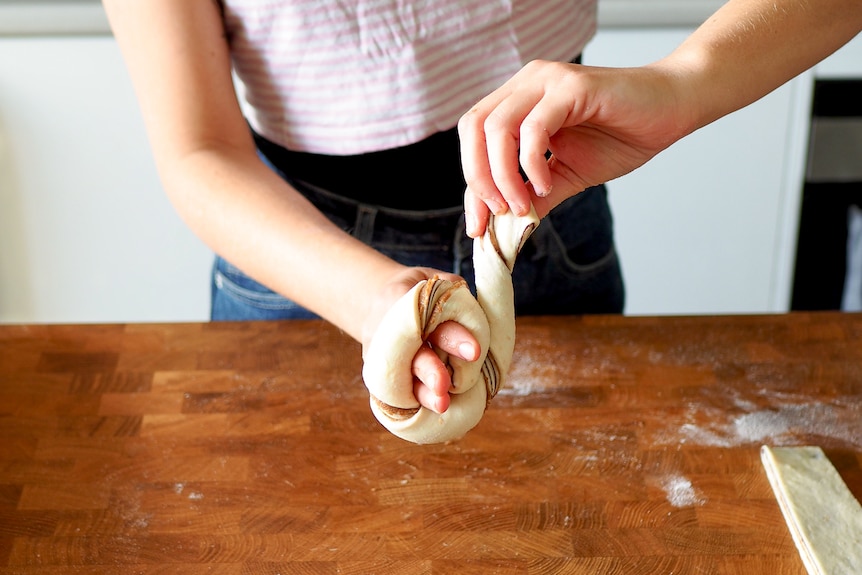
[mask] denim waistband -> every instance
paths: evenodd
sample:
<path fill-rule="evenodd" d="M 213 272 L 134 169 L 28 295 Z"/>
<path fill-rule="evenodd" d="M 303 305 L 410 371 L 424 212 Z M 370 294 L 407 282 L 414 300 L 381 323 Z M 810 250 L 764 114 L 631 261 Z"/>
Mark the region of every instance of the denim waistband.
<path fill-rule="evenodd" d="M 369 226 L 413 234 L 439 233 L 450 238 L 462 224 L 463 209 L 461 205 L 446 208 L 427 210 L 404 210 L 369 204 L 348 198 L 300 180 L 290 179 L 290 183 L 307 199 L 333 222 L 344 230 L 349 231 L 360 239 L 370 241 L 373 230 L 364 230 Z"/>

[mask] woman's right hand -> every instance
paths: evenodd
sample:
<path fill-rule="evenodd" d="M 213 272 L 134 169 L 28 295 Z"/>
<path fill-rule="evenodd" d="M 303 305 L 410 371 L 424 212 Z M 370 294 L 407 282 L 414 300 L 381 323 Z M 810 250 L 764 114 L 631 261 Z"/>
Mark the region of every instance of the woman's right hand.
<path fill-rule="evenodd" d="M 453 321 L 448 321 L 439 325 L 429 336 L 426 341 L 430 346 L 422 346 L 417 352 L 412 361 L 413 387 L 413 395 L 422 406 L 437 413 L 444 413 L 449 407 L 452 382 L 448 369 L 435 352 L 434 348 L 467 361 L 476 361 L 481 353 L 477 340 L 464 326 Z M 384 316 L 394 303 L 421 281 L 437 277 L 452 281 L 463 280 L 459 276 L 429 268 L 417 267 L 404 267 L 401 271 L 392 276 L 379 292 L 372 303 L 363 326 L 361 343 L 366 350 Z"/>

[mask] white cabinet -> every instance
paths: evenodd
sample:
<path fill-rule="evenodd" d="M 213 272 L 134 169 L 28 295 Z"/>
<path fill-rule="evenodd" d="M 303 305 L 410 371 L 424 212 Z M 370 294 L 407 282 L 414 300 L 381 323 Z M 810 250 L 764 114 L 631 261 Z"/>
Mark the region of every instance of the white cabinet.
<path fill-rule="evenodd" d="M 672 146 L 639 170 L 608 183 L 627 292 L 626 314 L 691 314 L 770 312 L 788 310 L 794 259 L 797 218 L 804 163 L 811 78 L 807 73 L 748 107 L 710 125 Z M 585 64 L 609 66 L 628 66 L 649 63 L 671 52 L 693 29 L 637 29 L 601 30 L 585 52 Z"/>
<path fill-rule="evenodd" d="M 208 318 L 210 251 L 187 229 L 165 197 L 156 174 L 134 95 L 116 44 L 110 36 L 87 37 L 0 37 L 0 322 L 109 322 L 202 320 Z"/>

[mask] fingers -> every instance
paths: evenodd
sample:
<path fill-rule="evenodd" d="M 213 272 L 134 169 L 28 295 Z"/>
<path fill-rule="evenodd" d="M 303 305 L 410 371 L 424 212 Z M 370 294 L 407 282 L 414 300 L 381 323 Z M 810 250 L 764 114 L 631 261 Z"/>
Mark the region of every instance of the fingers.
<path fill-rule="evenodd" d="M 458 125 L 461 148 L 462 169 L 469 191 L 485 204 L 487 211 L 498 215 L 506 212 L 510 207 L 521 216 L 528 209 L 529 195 L 519 171 L 518 155 L 519 151 L 519 137 L 518 125 L 509 121 L 505 110 L 499 110 L 506 100 L 505 91 L 501 89 L 481 101 L 460 119 Z"/>
<path fill-rule="evenodd" d="M 476 361 L 480 356 L 481 352 L 477 341 L 467 329 L 451 320 L 440 325 L 428 338 L 429 346 L 424 346 L 415 354 L 413 362 L 414 386 L 414 395 L 421 405 L 437 413 L 444 413 L 450 404 L 450 393 L 453 384 L 449 370 L 431 346 L 449 355 L 458 357 L 467 361 Z"/>
<path fill-rule="evenodd" d="M 476 237 L 484 233 L 490 213 L 503 213 L 506 202 L 492 178 L 483 125 L 484 115 L 481 103 L 459 119 L 458 127 L 462 168 L 467 186 L 464 199 L 465 207 L 466 232 L 469 237 Z"/>
<path fill-rule="evenodd" d="M 507 98 L 501 101 L 485 119 L 484 126 L 485 144 L 491 178 L 497 194 L 501 194 L 506 204 L 501 208 L 496 208 L 490 203 L 488 208 L 495 214 L 500 214 L 511 208 L 516 215 L 523 215 L 529 211 L 530 197 L 519 169 L 520 125 L 519 110 L 511 108 L 511 100 Z"/>
<path fill-rule="evenodd" d="M 420 405 L 437 413 L 444 413 L 450 404 L 449 391 L 451 387 L 451 378 L 445 366 L 433 350 L 429 347 L 423 346 L 416 354 L 413 361 L 414 387 L 414 395 Z"/>
<path fill-rule="evenodd" d="M 460 358 L 466 361 L 475 361 L 480 355 L 481 351 L 478 343 L 473 335 L 463 326 L 453 321 L 447 321 L 438 326 L 436 330 L 429 335 L 428 342 L 435 347 L 449 354 Z"/>
<path fill-rule="evenodd" d="M 526 66 L 499 89 L 482 100 L 459 120 L 459 132 L 463 172 L 468 185 L 465 201 L 468 235 L 475 238 L 484 232 L 489 213 L 500 214 L 509 209 L 520 216 L 526 214 L 537 197 L 549 196 L 554 182 L 546 161 L 551 139 L 565 124 L 573 107 L 572 92 L 560 87 L 559 79 L 573 69 L 567 64 L 544 62 L 532 62 Z M 525 184 L 521 169 L 529 181 L 529 185 Z"/>
<path fill-rule="evenodd" d="M 557 133 L 564 126 L 573 104 L 565 97 L 559 94 L 547 93 L 527 113 L 520 122 L 520 143 L 519 162 L 530 184 L 535 195 L 539 197 L 548 197 L 553 187 L 552 175 L 548 164 L 547 153 L 551 146 L 551 136 Z"/>
<path fill-rule="evenodd" d="M 490 212 L 487 206 L 482 200 L 469 186 L 465 192 L 464 201 L 466 232 L 469 237 L 474 238 L 481 236 L 485 230 L 490 216 Z"/>
<path fill-rule="evenodd" d="M 522 121 L 529 113 L 529 103 L 514 108 L 512 98 L 503 98 L 493 103 L 494 108 L 486 114 L 483 110 L 492 103 L 482 103 L 462 118 L 459 127 L 461 142 L 462 166 L 467 186 L 464 201 L 467 236 L 475 238 L 484 234 L 490 214 L 499 215 L 510 209 L 517 215 L 523 215 L 529 212 L 531 201 L 531 188 L 526 185 L 519 166 L 524 163 L 525 173 L 543 183 L 540 188 L 543 192 L 550 189 L 550 178 L 544 154 L 548 148 L 548 131 L 539 127 L 538 123 L 531 123 L 522 134 Z"/>

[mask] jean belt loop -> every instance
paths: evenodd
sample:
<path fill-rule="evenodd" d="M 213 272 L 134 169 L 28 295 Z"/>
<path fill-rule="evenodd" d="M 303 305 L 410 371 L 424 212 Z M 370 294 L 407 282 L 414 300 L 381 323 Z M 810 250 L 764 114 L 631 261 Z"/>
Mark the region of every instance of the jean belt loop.
<path fill-rule="evenodd" d="M 357 208 L 356 219 L 353 234 L 356 238 L 366 244 L 370 244 L 372 240 L 374 231 L 375 221 L 378 211 L 375 207 L 365 204 L 360 204 Z"/>

